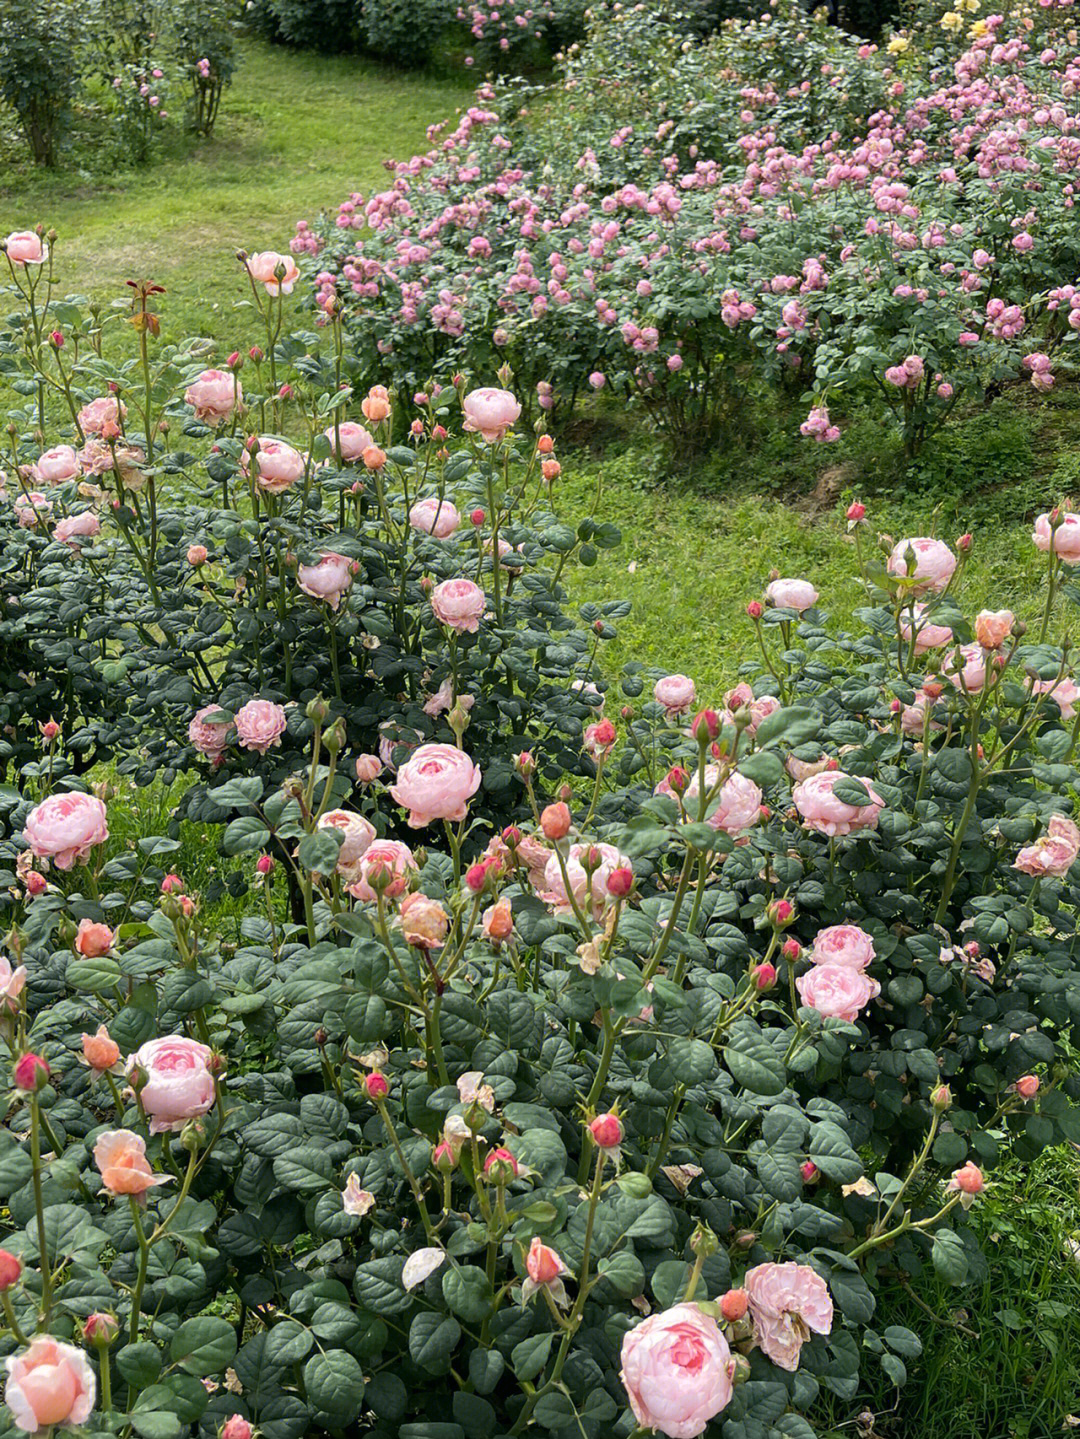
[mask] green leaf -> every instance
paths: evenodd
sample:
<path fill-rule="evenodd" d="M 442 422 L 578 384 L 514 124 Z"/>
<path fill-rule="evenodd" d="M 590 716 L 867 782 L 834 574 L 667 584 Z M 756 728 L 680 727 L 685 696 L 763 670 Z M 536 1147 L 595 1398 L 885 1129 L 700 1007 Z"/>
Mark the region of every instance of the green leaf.
<path fill-rule="evenodd" d="M 740 761 L 738 765 L 738 772 L 746 777 L 763 789 L 768 789 L 782 782 L 785 773 L 782 761 L 776 753 L 771 750 L 759 750 Z"/>
<path fill-rule="evenodd" d="M 668 1064 L 677 1081 L 688 1088 L 703 1083 L 714 1075 L 716 1068 L 716 1058 L 711 1046 L 699 1039 L 677 1039 L 669 1044 L 667 1052 Z"/>
<path fill-rule="evenodd" d="M 554 1331 L 542 1334 L 531 1336 L 514 1346 L 511 1356 L 511 1367 L 516 1378 L 520 1381 L 530 1382 L 540 1374 L 547 1362 L 556 1336 Z"/>
<path fill-rule="evenodd" d="M 181 1324 L 174 1334 L 170 1344 L 170 1359 L 188 1372 L 201 1377 L 221 1373 L 232 1363 L 237 1351 L 237 1339 L 233 1326 L 223 1318 L 203 1315 L 188 1320 Z"/>
<path fill-rule="evenodd" d="M 303 1375 L 305 1391 L 316 1423 L 331 1429 L 341 1429 L 355 1422 L 363 1407 L 365 1386 L 362 1368 L 357 1360 L 345 1350 L 333 1350 L 316 1354 L 304 1365 Z"/>
<path fill-rule="evenodd" d="M 267 1331 L 264 1353 L 265 1363 L 286 1369 L 306 1358 L 314 1343 L 314 1331 L 293 1320 L 282 1320 Z"/>
<path fill-rule="evenodd" d="M 222 848 L 225 854 L 232 856 L 264 849 L 270 838 L 270 832 L 263 821 L 255 816 L 243 816 L 234 820 L 227 826 L 222 839 Z"/>
<path fill-rule="evenodd" d="M 725 1062 L 736 1082 L 753 1094 L 768 1096 L 780 1094 L 785 1086 L 785 1073 L 783 1060 L 765 1037 L 756 1022 L 745 1018 L 731 1027 L 723 1053 Z"/>
<path fill-rule="evenodd" d="M 451 1310 L 467 1324 L 480 1324 L 491 1312 L 494 1298 L 491 1286 L 484 1271 L 474 1265 L 450 1268 L 443 1274 L 442 1285 L 443 1295 Z"/>
<path fill-rule="evenodd" d="M 120 1375 L 136 1389 L 145 1389 L 156 1381 L 162 1366 L 162 1354 L 155 1344 L 146 1341 L 127 1345 L 116 1354 L 115 1362 Z"/>
<path fill-rule="evenodd" d="M 325 1152 L 310 1146 L 299 1146 L 287 1150 L 273 1160 L 274 1177 L 284 1186 L 303 1194 L 314 1194 L 326 1188 L 334 1173 L 334 1165 Z"/>
<path fill-rule="evenodd" d="M 763 747 L 779 739 L 794 748 L 815 738 L 821 728 L 821 716 L 810 709 L 792 706 L 775 710 L 758 724 L 754 732 L 755 746 Z"/>
<path fill-rule="evenodd" d="M 956 1233 L 950 1230 L 939 1230 L 934 1235 L 931 1253 L 932 1260 L 935 1270 L 946 1282 L 957 1285 L 963 1284 L 968 1274 L 968 1258 L 962 1242 Z"/>
<path fill-rule="evenodd" d="M 305 869 L 324 875 L 334 874 L 344 839 L 343 831 L 328 826 L 306 836 L 299 844 L 296 854 L 297 860 Z"/>
<path fill-rule="evenodd" d="M 461 1336 L 461 1327 L 454 1319 L 436 1312 L 427 1311 L 416 1314 L 411 1323 L 408 1342 L 410 1354 L 416 1364 L 432 1375 L 441 1375 L 449 1371 L 453 1351 Z"/>
<path fill-rule="evenodd" d="M 136 1408 L 130 1415 L 132 1430 L 143 1439 L 176 1439 L 182 1428 L 181 1421 L 177 1414 L 167 1410 L 140 1411 Z"/>
<path fill-rule="evenodd" d="M 117 961 L 107 956 L 71 961 L 67 967 L 65 977 L 67 982 L 73 989 L 101 995 L 111 993 L 119 983 L 121 978 L 121 970 Z"/>
<path fill-rule="evenodd" d="M 811 1125 L 809 1141 L 809 1155 L 814 1164 L 829 1178 L 841 1184 L 854 1183 L 864 1172 L 863 1162 L 852 1147 L 844 1131 L 832 1121 L 822 1121 Z"/>

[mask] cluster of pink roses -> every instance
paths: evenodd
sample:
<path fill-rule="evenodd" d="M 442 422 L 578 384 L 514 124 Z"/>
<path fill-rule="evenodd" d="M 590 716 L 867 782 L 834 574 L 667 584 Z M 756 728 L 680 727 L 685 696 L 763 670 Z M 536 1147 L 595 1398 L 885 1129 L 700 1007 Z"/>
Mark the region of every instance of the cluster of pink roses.
<path fill-rule="evenodd" d="M 188 737 L 195 749 L 213 762 L 216 768 L 222 761 L 234 732 L 239 746 L 264 755 L 270 748 L 280 746 L 282 736 L 287 728 L 288 718 L 284 707 L 270 700 L 255 697 L 243 705 L 231 719 L 215 704 L 200 707 L 189 723 Z"/>
<path fill-rule="evenodd" d="M 854 1022 L 868 1003 L 880 994 L 880 984 L 864 973 L 876 955 L 871 936 L 856 925 L 835 925 L 819 931 L 809 953 L 812 968 L 794 981 L 802 1002 L 823 1016 Z"/>

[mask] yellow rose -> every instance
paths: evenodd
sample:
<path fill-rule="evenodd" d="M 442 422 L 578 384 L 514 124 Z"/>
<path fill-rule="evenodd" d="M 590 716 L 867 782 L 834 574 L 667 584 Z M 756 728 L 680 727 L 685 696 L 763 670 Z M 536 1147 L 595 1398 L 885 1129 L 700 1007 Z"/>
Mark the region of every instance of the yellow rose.
<path fill-rule="evenodd" d="M 974 23 L 970 28 L 968 32 L 968 37 L 973 40 L 977 40 L 985 37 L 988 33 L 988 27 L 985 21 L 979 20 Z"/>
<path fill-rule="evenodd" d="M 904 54 L 910 48 L 910 40 L 907 36 L 898 35 L 891 38 L 886 47 L 889 54 L 898 55 Z"/>
<path fill-rule="evenodd" d="M 940 27 L 944 30 L 950 33 L 954 33 L 961 29 L 964 23 L 961 14 L 954 11 L 949 11 L 942 16 L 940 22 Z"/>

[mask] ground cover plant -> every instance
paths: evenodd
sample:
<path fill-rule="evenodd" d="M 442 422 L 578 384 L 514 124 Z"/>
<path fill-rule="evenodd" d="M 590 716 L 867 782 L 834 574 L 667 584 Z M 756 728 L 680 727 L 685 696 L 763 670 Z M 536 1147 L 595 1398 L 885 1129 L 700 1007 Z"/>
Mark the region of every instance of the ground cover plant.
<path fill-rule="evenodd" d="M 1051 505 L 1027 541 L 1045 570 L 1028 619 L 970 603 L 965 581 L 973 537 L 877 540 L 858 501 L 845 519 L 860 574 L 850 628 L 829 622 L 830 596 L 790 573 L 745 596 L 741 684 L 722 694 L 642 662 L 603 663 L 627 607 L 614 596 L 570 610 L 563 577 L 590 571 L 619 538 L 597 495 L 569 510 L 559 446 L 498 375 L 449 376 L 400 402 L 396 387 L 369 385 L 333 306 L 310 331 L 295 306 L 296 264 L 287 253 L 243 253 L 255 325 L 217 365 L 200 339 L 170 343 L 154 285 L 132 284 L 124 335 L 105 345 L 93 311 L 67 293 L 49 231 L 7 236 L 11 312 L 2 352 L 11 419 L 4 505 L 5 1012 L 12 1099 L 2 1149 L 8 1421 L 26 1431 L 66 1423 L 105 1432 L 299 1435 L 363 1424 L 376 1435 L 617 1432 L 809 1434 L 825 1400 L 851 1401 L 863 1380 L 896 1391 L 922 1350 L 919 1329 L 876 1314 L 876 1290 L 894 1274 L 981 1283 L 992 1273 L 973 1215 L 1000 1167 L 1079 1136 L 1071 1040 L 1080 987 L 1075 961 L 1075 684 L 1063 638 L 1080 518 Z M 100 757 L 145 782 L 195 771 L 179 813 L 221 843 L 219 888 L 196 890 L 176 867 L 178 819 L 111 840 L 110 794 L 89 768 Z M 212 905 L 223 890 L 241 906 L 237 941 L 224 939 Z"/>

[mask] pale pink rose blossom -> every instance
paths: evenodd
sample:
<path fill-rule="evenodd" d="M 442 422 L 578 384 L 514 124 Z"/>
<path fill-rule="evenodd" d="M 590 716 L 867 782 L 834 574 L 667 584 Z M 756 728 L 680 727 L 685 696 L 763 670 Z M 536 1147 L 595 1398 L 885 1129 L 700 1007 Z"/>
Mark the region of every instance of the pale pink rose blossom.
<path fill-rule="evenodd" d="M 228 744 L 232 721 L 227 720 L 209 721 L 208 716 L 220 712 L 220 706 L 211 704 L 199 709 L 189 722 L 188 733 L 189 741 L 201 754 L 219 763 Z"/>
<path fill-rule="evenodd" d="M 993 673 L 987 664 L 987 653 L 979 643 L 959 647 L 951 654 L 942 666 L 945 676 L 954 687 L 970 693 L 982 690 Z"/>
<path fill-rule="evenodd" d="M 876 829 L 884 802 L 866 778 L 849 776 L 838 770 L 821 773 L 795 785 L 792 796 L 805 828 L 832 837 L 841 837 L 864 829 Z M 840 782 L 860 786 L 867 792 L 866 805 L 851 805 L 835 797 L 833 791 Z"/>
<path fill-rule="evenodd" d="M 81 471 L 78 457 L 75 450 L 71 445 L 61 444 L 44 451 L 30 468 L 30 476 L 37 484 L 48 485 L 64 483 L 77 477 Z"/>
<path fill-rule="evenodd" d="M 303 476 L 305 467 L 304 457 L 293 447 L 283 441 L 259 436 L 259 447 L 255 456 L 255 476 L 258 487 L 268 493 L 277 494 L 285 492 Z M 249 472 L 251 455 L 245 447 L 241 454 L 241 466 L 245 473 Z"/>
<path fill-rule="evenodd" d="M 342 1198 L 342 1206 L 344 1213 L 352 1216 L 363 1217 L 374 1207 L 376 1202 L 375 1197 L 372 1193 L 361 1188 L 358 1177 L 355 1172 L 348 1176 Z"/>
<path fill-rule="evenodd" d="M 283 707 L 268 700 L 256 698 L 247 702 L 236 714 L 234 722 L 240 746 L 264 754 L 272 747 L 280 746 L 281 738 L 287 727 L 287 716 Z"/>
<path fill-rule="evenodd" d="M 100 518 L 90 509 L 60 520 L 54 528 L 53 535 L 54 540 L 67 545 L 74 550 L 79 548 L 77 540 L 96 537 L 101 531 Z"/>
<path fill-rule="evenodd" d="M 376 837 L 375 829 L 365 817 L 354 812 L 342 810 L 330 810 L 320 816 L 316 826 L 321 829 L 337 829 L 344 837 L 337 859 L 336 871 L 349 883 L 355 883 L 360 878 L 359 861 Z"/>
<path fill-rule="evenodd" d="M 957 565 L 956 555 L 944 542 L 928 537 L 916 537 L 898 541 L 887 560 L 886 568 L 891 575 L 913 582 L 912 593 L 921 594 L 930 591 L 944 591 Z M 915 563 L 909 575 L 907 568 L 907 554 L 909 550 L 914 551 Z"/>
<path fill-rule="evenodd" d="M 25 964 L 14 968 L 6 957 L 0 955 L 0 1010 L 12 1010 L 18 1007 L 20 997 L 25 987 L 27 972 Z"/>
<path fill-rule="evenodd" d="M 151 1134 L 181 1130 L 187 1121 L 208 1112 L 215 1102 L 214 1079 L 208 1067 L 211 1056 L 209 1047 L 185 1036 L 173 1035 L 150 1040 L 134 1052 L 128 1062 L 128 1074 L 137 1067 L 146 1073 L 147 1081 L 140 1091 L 141 1104 L 149 1117 Z"/>
<path fill-rule="evenodd" d="M 953 632 L 949 626 L 935 624 L 925 617 L 932 612 L 931 607 L 924 604 L 915 604 L 914 609 L 914 653 L 919 655 L 949 643 L 953 638 Z M 912 626 L 909 613 L 906 609 L 900 618 L 900 632 L 905 642 L 910 642 L 912 637 Z"/>
<path fill-rule="evenodd" d="M 97 397 L 82 407 L 78 415 L 79 426 L 85 435 L 102 435 L 107 425 L 113 427 L 114 436 L 127 414 L 127 408 L 115 395 Z"/>
<path fill-rule="evenodd" d="M 1073 719 L 1077 700 L 1080 699 L 1080 689 L 1068 675 L 1060 678 L 1043 681 L 1036 681 L 1031 684 L 1032 692 L 1037 695 L 1048 695 L 1058 706 L 1063 719 Z"/>
<path fill-rule="evenodd" d="M 571 895 L 579 908 L 590 909 L 594 918 L 598 918 L 613 901 L 607 889 L 608 878 L 613 870 L 633 864 L 630 859 L 609 843 L 571 844 L 565 860 L 565 864 Z M 553 854 L 546 864 L 544 875 L 545 892 L 542 897 L 552 906 L 557 914 L 570 913 L 574 909 L 567 891 L 558 856 Z M 590 878 L 582 860 L 593 851 L 598 862 Z"/>
<path fill-rule="evenodd" d="M 339 609 L 342 598 L 353 582 L 353 562 L 337 552 L 325 552 L 316 565 L 298 567 L 297 576 L 300 589 L 312 598 L 325 601 L 335 613 Z"/>
<path fill-rule="evenodd" d="M 1002 610 L 995 612 L 984 610 L 977 615 L 975 623 L 975 633 L 979 645 L 988 650 L 998 649 L 1011 634 L 1014 621 L 1014 614 L 1008 610 Z"/>
<path fill-rule="evenodd" d="M 682 1303 L 649 1317 L 625 1334 L 621 1350 L 621 1377 L 637 1424 L 673 1439 L 695 1439 L 731 1401 L 733 1361 L 728 1343 L 715 1320 L 691 1303 Z"/>
<path fill-rule="evenodd" d="M 432 496 L 416 502 L 409 511 L 409 524 L 415 529 L 441 539 L 450 537 L 461 526 L 461 515 L 452 502 L 447 499 Z"/>
<path fill-rule="evenodd" d="M 412 827 L 422 827 L 436 820 L 460 821 L 466 817 L 466 804 L 480 786 L 482 776 L 480 770 L 464 752 L 446 744 L 422 744 L 398 770 L 396 783 L 390 787 L 390 793 L 396 802 L 409 811 L 408 824 Z"/>
<path fill-rule="evenodd" d="M 754 734 L 761 721 L 781 707 L 781 701 L 773 695 L 756 696 L 749 684 L 742 682 L 725 694 L 724 701 L 725 706 L 720 716 L 723 725 L 732 725 L 736 723 L 736 716 L 746 727 L 747 733 Z"/>
<path fill-rule="evenodd" d="M 816 605 L 820 594 L 809 581 L 792 578 L 781 578 L 771 582 L 765 592 L 766 599 L 775 607 L 795 610 L 801 612 Z"/>
<path fill-rule="evenodd" d="M 792 754 L 784 764 L 790 777 L 797 782 L 801 782 L 826 771 L 831 767 L 836 768 L 838 763 L 824 752 L 818 760 L 809 762 L 798 759 Z"/>
<path fill-rule="evenodd" d="M 24 825 L 24 838 L 32 853 L 39 859 L 51 858 L 60 870 L 70 870 L 75 863 L 85 863 L 93 849 L 108 839 L 106 806 L 98 797 L 76 791 L 54 793 L 30 811 Z"/>
<path fill-rule="evenodd" d="M 709 764 L 705 766 L 706 806 L 706 820 L 713 828 L 735 836 L 741 834 L 758 822 L 763 798 L 761 789 L 750 780 L 737 772 L 732 773 L 717 790 L 722 768 L 718 765 Z M 696 821 L 698 813 L 699 775 L 695 769 L 681 799 L 689 820 Z M 666 777 L 656 785 L 654 792 L 678 800 Z"/>
<path fill-rule="evenodd" d="M 690 711 L 696 703 L 696 689 L 693 679 L 681 674 L 667 675 L 657 681 L 654 687 L 654 699 L 665 708 L 667 719 L 674 719 Z"/>
<path fill-rule="evenodd" d="M 35 528 L 47 526 L 53 510 L 53 505 L 46 495 L 38 491 L 32 491 L 27 494 L 21 494 L 15 499 L 13 507 L 20 528 Z"/>
<path fill-rule="evenodd" d="M 247 266 L 254 280 L 262 284 L 269 295 L 275 298 L 279 293 L 290 294 L 299 275 L 299 269 L 291 254 L 284 254 L 273 251 L 251 253 L 247 260 Z M 274 271 L 283 267 L 283 274 L 280 280 Z"/>
<path fill-rule="evenodd" d="M 444 581 L 435 587 L 430 597 L 431 606 L 437 620 L 458 633 L 476 633 L 486 607 L 486 596 L 483 590 L 471 580 L 462 577 Z"/>
<path fill-rule="evenodd" d="M 383 763 L 379 756 L 371 754 L 362 754 L 356 758 L 355 769 L 358 782 L 365 785 L 372 783 L 377 779 L 383 768 Z"/>
<path fill-rule="evenodd" d="M 463 428 L 466 432 L 478 432 L 486 443 L 493 444 L 499 441 L 514 425 L 521 413 L 521 406 L 513 394 L 503 389 L 485 387 L 470 392 L 463 399 L 462 406 L 465 417 Z"/>
<path fill-rule="evenodd" d="M 1080 514 L 1064 512 L 1058 516 L 1060 523 L 1054 529 L 1049 512 L 1036 518 L 1032 539 L 1036 547 L 1045 553 L 1050 551 L 1052 538 L 1054 553 L 1065 563 L 1071 565 L 1080 564 Z"/>
<path fill-rule="evenodd" d="M 921 736 L 926 728 L 927 713 L 931 713 L 936 702 L 936 698 L 928 694 L 923 690 L 918 690 L 910 705 L 903 705 L 901 711 L 901 728 L 904 733 Z M 930 731 L 941 731 L 944 727 L 943 723 L 931 718 L 929 725 Z"/>
<path fill-rule="evenodd" d="M 863 1008 L 880 993 L 880 985 L 857 968 L 845 963 L 817 963 L 805 974 L 794 981 L 802 1003 L 826 1017 L 855 1021 Z"/>
<path fill-rule="evenodd" d="M 833 1304 L 826 1283 L 811 1267 L 794 1263 L 770 1263 L 760 1264 L 746 1273 L 744 1283 L 757 1342 L 767 1357 L 780 1367 L 790 1372 L 797 1370 L 802 1345 L 810 1338 L 811 1331 L 823 1335 L 830 1334 L 833 1320 Z"/>
<path fill-rule="evenodd" d="M 184 401 L 193 407 L 195 418 L 214 427 L 229 419 L 243 403 L 243 391 L 239 376 L 233 373 L 211 368 L 203 371 L 184 391 Z"/>
<path fill-rule="evenodd" d="M 41 238 L 34 231 L 23 231 L 9 233 L 4 242 L 8 259 L 15 265 L 21 268 L 28 264 L 41 264 L 48 258 L 48 248 L 43 243 Z"/>
<path fill-rule="evenodd" d="M 97 1391 L 96 1378 L 88 1356 L 78 1347 L 58 1341 L 46 1334 L 39 1334 L 32 1339 L 27 1347 L 7 1357 L 5 1361 L 7 1376 L 4 1392 L 4 1401 L 17 1428 L 30 1435 L 57 1426 L 72 1428 L 85 1424 L 94 1406 Z"/>
<path fill-rule="evenodd" d="M 452 680 L 448 678 L 442 682 L 439 688 L 423 705 L 424 712 L 434 718 L 445 712 L 449 712 L 456 704 L 463 710 L 467 712 L 472 708 L 475 702 L 474 696 L 465 694 L 459 695 L 455 699 Z"/>
<path fill-rule="evenodd" d="M 1080 853 L 1080 830 L 1072 820 L 1062 814 L 1055 814 L 1050 818 L 1046 833 L 1031 846 L 1025 847 L 1018 854 L 1013 867 L 1025 873 L 1035 876 L 1047 875 L 1060 878 L 1068 873 Z"/>
<path fill-rule="evenodd" d="M 842 924 L 821 929 L 815 937 L 809 957 L 813 964 L 839 964 L 861 971 L 866 969 L 876 956 L 872 937 L 858 926 Z"/>
<path fill-rule="evenodd" d="M 482 1083 L 483 1071 L 467 1071 L 459 1076 L 456 1082 L 460 1103 L 465 1106 L 477 1104 L 488 1114 L 493 1114 L 495 1109 L 495 1096 L 492 1087 Z"/>
<path fill-rule="evenodd" d="M 151 1188 L 172 1182 L 171 1176 L 156 1175 L 145 1155 L 146 1143 L 142 1137 L 127 1129 L 103 1132 L 94 1145 L 94 1161 L 101 1175 L 104 1188 L 113 1196 L 134 1196 L 139 1199 Z"/>
<path fill-rule="evenodd" d="M 342 421 L 336 434 L 333 425 L 324 432 L 331 445 L 331 458 L 337 459 L 336 445 L 339 441 L 342 461 L 348 463 L 360 460 L 366 450 L 374 445 L 374 439 L 362 425 L 353 421 Z"/>
<path fill-rule="evenodd" d="M 529 835 L 523 835 L 512 852 L 499 835 L 494 835 L 485 849 L 485 856 L 495 858 L 501 862 L 504 871 L 512 870 L 515 863 L 524 868 L 530 888 L 539 893 L 545 889 L 545 874 L 547 865 L 552 856 L 552 851 L 538 839 Z"/>
<path fill-rule="evenodd" d="M 365 850 L 359 862 L 359 877 L 348 885 L 349 894 L 365 902 L 375 902 L 381 893 L 386 899 L 393 899 L 404 893 L 408 886 L 411 874 L 417 872 L 418 865 L 409 847 L 400 841 L 376 838 Z"/>

